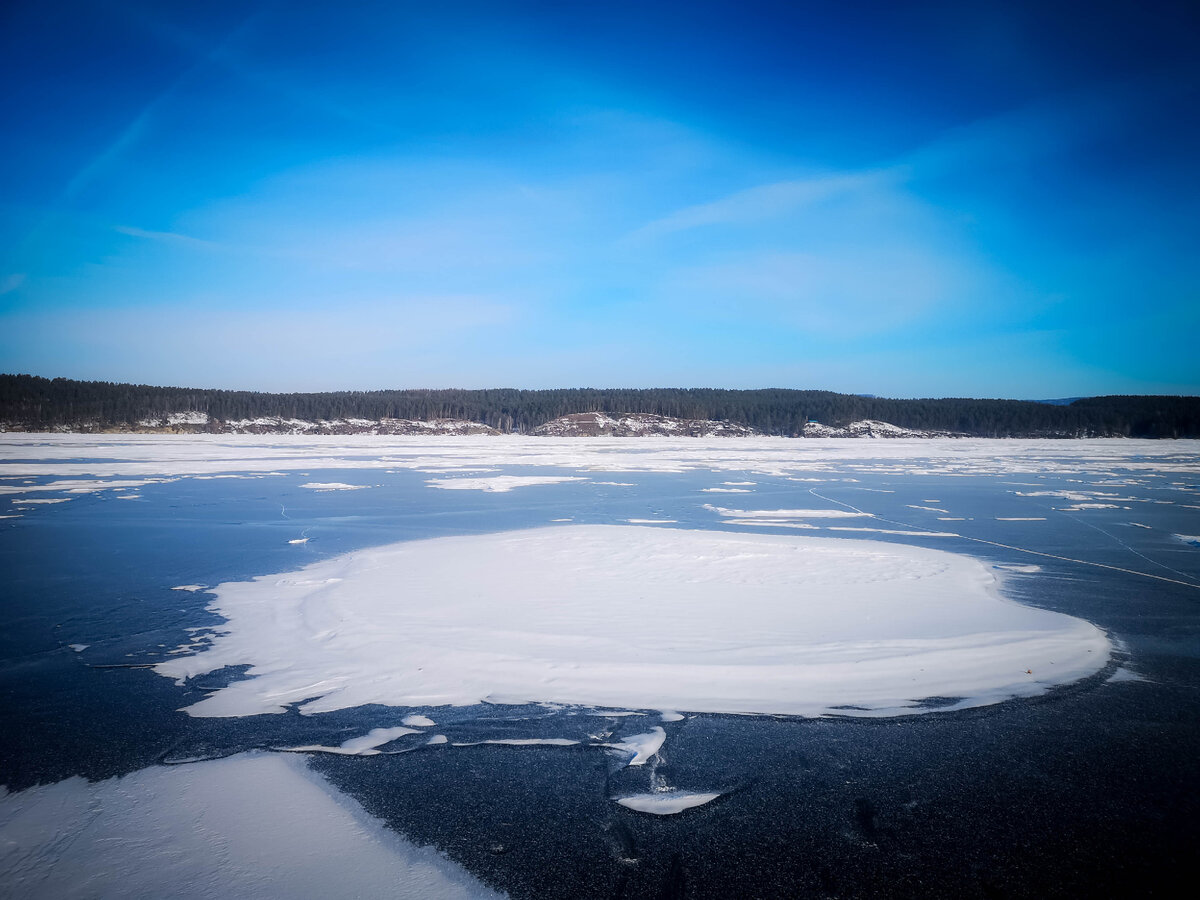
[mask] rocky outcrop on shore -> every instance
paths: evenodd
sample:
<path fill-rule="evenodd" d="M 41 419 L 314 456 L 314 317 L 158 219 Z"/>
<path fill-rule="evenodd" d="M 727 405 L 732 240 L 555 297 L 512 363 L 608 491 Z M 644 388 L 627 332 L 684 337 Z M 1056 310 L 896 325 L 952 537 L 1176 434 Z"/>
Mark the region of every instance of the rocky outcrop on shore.
<path fill-rule="evenodd" d="M 614 437 L 659 436 L 698 437 L 741 437 L 759 435 L 759 431 L 744 425 L 727 421 L 677 418 L 643 413 L 610 414 L 599 412 L 569 414 L 541 425 L 530 432 L 532 436 L 583 437 L 609 436 Z"/>
<path fill-rule="evenodd" d="M 183 411 L 142 419 L 136 423 L 116 426 L 85 422 L 54 426 L 47 430 L 59 433 L 139 433 L 162 434 L 272 434 L 295 435 L 499 435 L 499 431 L 481 423 L 455 419 L 420 420 L 387 418 L 376 420 L 357 418 L 341 418 L 315 421 L 278 416 L 223 420 L 212 418 L 203 412 Z M 16 432 L 34 430 L 19 423 L 0 423 L 0 431 Z"/>
<path fill-rule="evenodd" d="M 809 422 L 804 425 L 803 437 L 826 438 L 933 438 L 964 437 L 965 435 L 947 431 L 908 429 L 885 422 L 874 420 L 860 420 L 841 427 L 828 426 L 815 422 Z"/>

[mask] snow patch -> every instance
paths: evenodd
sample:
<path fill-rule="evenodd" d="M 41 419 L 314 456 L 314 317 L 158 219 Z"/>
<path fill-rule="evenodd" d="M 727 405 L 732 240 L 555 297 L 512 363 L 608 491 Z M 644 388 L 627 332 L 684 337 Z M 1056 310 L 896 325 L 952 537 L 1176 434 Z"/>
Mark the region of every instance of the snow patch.
<path fill-rule="evenodd" d="M 406 841 L 306 767 L 300 757 L 250 753 L 219 760 L 148 769 L 92 784 L 79 777 L 0 796 L 0 869 L 3 873 L 5 898 L 84 900 L 91 898 L 235 897 L 241 900 L 326 900 L 331 897 L 419 897 L 431 900 L 499 896 L 431 848 L 419 848 Z"/>
<path fill-rule="evenodd" d="M 704 805 L 721 796 L 720 792 L 707 793 L 675 791 L 658 792 L 630 795 L 612 798 L 620 805 L 636 811 L 656 815 L 674 815 L 689 809 Z"/>
<path fill-rule="evenodd" d="M 650 732 L 630 736 L 618 742 L 605 744 L 606 747 L 617 751 L 620 753 L 632 755 L 627 764 L 629 766 L 642 766 L 657 754 L 665 741 L 666 735 L 665 730 L 660 726 L 655 726 Z"/>
<path fill-rule="evenodd" d="M 517 487 L 553 484 L 567 482 L 586 481 L 586 478 L 570 476 L 511 476 L 506 475 L 487 478 L 453 478 L 431 479 L 426 482 L 431 487 L 447 490 L 475 490 L 499 493 L 510 491 Z"/>
<path fill-rule="evenodd" d="M 340 755 L 353 755 L 362 756 L 377 755 L 381 752 L 376 748 L 404 735 L 421 733 L 418 729 L 397 726 L 388 728 L 376 728 L 362 736 L 349 739 L 336 747 L 321 745 L 310 745 L 281 748 L 276 749 L 292 752 L 319 752 Z"/>
<path fill-rule="evenodd" d="M 559 738 L 547 738 L 541 739 L 532 738 L 528 739 L 491 739 L 472 742 L 456 742 L 451 746 L 460 747 L 468 747 L 484 745 L 523 746 L 571 746 L 578 745 L 580 741 L 571 739 Z"/>
<path fill-rule="evenodd" d="M 204 651 L 160 662 L 155 671 L 181 681 L 228 666 L 252 665 L 251 676 L 216 690 L 186 711 L 195 716 L 234 716 L 284 712 L 294 703 L 306 714 L 373 704 L 415 707 L 474 704 L 490 698 L 608 708 L 810 715 L 900 713 L 920 712 L 926 696 L 956 696 L 970 707 L 1038 693 L 1096 672 L 1106 664 L 1110 648 L 1104 633 L 1084 620 L 1013 603 L 998 595 L 995 574 L 974 558 L 919 547 L 843 539 L 594 525 L 572 526 L 405 542 L 317 561 L 296 573 L 218 585 L 210 608 L 226 619 Z"/>

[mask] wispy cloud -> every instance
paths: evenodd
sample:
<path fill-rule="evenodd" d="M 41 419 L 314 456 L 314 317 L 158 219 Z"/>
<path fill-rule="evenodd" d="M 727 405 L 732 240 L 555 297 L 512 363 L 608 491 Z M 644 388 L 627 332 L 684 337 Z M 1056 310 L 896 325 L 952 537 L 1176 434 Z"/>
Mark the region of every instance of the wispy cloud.
<path fill-rule="evenodd" d="M 758 185 L 733 192 L 709 202 L 688 206 L 642 226 L 631 234 L 630 239 L 649 239 L 704 226 L 717 225 L 746 225 L 795 212 L 841 194 L 868 187 L 886 177 L 880 173 L 838 173 L 810 179 L 781 181 Z"/>
<path fill-rule="evenodd" d="M 148 230 L 131 226 L 119 226 L 114 226 L 114 230 L 119 233 L 128 236 L 162 243 L 180 245 L 190 247 L 212 247 L 217 246 L 214 242 L 179 233 Z"/>
<path fill-rule="evenodd" d="M 19 289 L 25 281 L 27 277 L 25 273 L 13 273 L 0 279 L 0 296 L 11 293 Z"/>

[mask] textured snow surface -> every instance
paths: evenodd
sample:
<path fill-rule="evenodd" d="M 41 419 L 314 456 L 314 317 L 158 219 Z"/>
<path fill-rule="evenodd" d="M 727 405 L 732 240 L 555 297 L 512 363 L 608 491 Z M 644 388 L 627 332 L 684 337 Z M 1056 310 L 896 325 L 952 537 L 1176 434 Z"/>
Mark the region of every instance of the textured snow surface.
<path fill-rule="evenodd" d="M 400 838 L 305 767 L 301 757 L 273 754 L 245 754 L 221 760 L 146 769 L 121 778 L 92 783 L 78 777 L 0 797 L 0 893 L 7 898 L 49 898 L 64 900 L 192 898 L 254 900 L 353 897 L 459 898 L 498 896 L 430 848 L 418 848 Z"/>
<path fill-rule="evenodd" d="M 1007 601 L 997 593 L 993 572 L 975 559 L 941 551 L 866 541 L 623 526 L 570 525 L 478 536 L 449 537 L 389 545 L 317 562 L 297 572 L 218 585 L 210 608 L 229 620 L 212 635 L 209 649 L 162 662 L 155 671 L 180 680 L 233 665 L 249 665 L 248 677 L 218 690 L 187 710 L 195 716 L 234 716 L 284 711 L 291 703 L 310 713 L 375 703 L 400 706 L 539 701 L 614 708 L 749 713 L 874 715 L 918 711 L 914 703 L 930 696 L 961 697 L 963 707 L 1031 695 L 1096 672 L 1108 662 L 1109 645 L 1104 633 L 1085 621 Z"/>

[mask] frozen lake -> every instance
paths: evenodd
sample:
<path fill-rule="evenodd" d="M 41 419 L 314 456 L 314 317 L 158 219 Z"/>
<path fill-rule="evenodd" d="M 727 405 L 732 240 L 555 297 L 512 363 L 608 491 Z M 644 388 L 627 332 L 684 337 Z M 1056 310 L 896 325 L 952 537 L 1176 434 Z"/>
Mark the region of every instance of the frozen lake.
<path fill-rule="evenodd" d="M 1194 845 L 1200 744 L 1200 442 L 902 440 L 169 437 L 0 434 L 0 536 L 6 628 L 1 632 L 0 883 L 11 896 L 324 896 L 353 889 L 367 896 L 487 896 L 1075 896 L 1155 888 Z"/>

